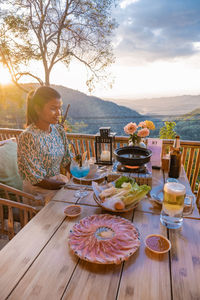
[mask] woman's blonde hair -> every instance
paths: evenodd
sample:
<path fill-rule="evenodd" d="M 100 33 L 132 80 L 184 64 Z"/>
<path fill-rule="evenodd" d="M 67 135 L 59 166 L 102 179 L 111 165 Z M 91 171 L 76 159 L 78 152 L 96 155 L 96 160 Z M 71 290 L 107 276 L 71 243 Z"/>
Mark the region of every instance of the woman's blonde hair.
<path fill-rule="evenodd" d="M 37 122 L 38 118 L 38 116 L 35 108 L 37 107 L 38 108 L 42 110 L 45 104 L 49 101 L 55 99 L 60 99 L 61 97 L 61 95 L 54 89 L 50 87 L 42 86 L 44 87 L 39 87 L 38 89 L 34 91 L 35 90 L 30 91 L 27 97 L 27 108 L 26 121 L 26 125 L 28 126 L 33 123 Z"/>

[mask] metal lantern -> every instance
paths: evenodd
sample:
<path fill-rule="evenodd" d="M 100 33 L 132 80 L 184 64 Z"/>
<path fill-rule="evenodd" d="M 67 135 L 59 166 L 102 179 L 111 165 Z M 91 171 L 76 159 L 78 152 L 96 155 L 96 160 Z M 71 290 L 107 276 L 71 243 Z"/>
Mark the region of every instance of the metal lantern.
<path fill-rule="evenodd" d="M 115 134 L 110 132 L 110 127 L 103 127 L 99 128 L 100 133 L 97 133 L 95 137 L 95 145 L 96 159 L 96 163 L 99 164 L 108 165 L 112 165 L 113 161 L 114 142 Z"/>

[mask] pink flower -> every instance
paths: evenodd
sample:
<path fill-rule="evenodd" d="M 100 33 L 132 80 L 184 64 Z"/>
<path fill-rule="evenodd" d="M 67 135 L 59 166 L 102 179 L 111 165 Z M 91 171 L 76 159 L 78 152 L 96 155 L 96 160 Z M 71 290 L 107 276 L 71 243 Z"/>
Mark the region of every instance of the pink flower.
<path fill-rule="evenodd" d="M 139 137 L 144 137 L 148 136 L 150 132 L 149 133 L 149 129 L 145 128 L 144 128 L 140 130 L 139 130 L 137 134 Z"/>
<path fill-rule="evenodd" d="M 138 126 L 139 127 L 146 128 L 147 126 L 145 122 L 145 121 L 141 122 L 140 122 Z"/>
<path fill-rule="evenodd" d="M 127 134 L 131 134 L 135 133 L 136 129 L 137 131 L 137 127 L 136 123 L 133 123 L 131 122 L 127 124 L 124 128 L 125 133 Z"/>

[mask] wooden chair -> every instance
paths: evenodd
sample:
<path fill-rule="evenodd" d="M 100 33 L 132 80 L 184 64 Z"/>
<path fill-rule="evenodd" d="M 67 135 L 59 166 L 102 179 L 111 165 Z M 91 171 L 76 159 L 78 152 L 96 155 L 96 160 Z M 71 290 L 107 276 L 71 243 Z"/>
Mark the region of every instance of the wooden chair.
<path fill-rule="evenodd" d="M 21 203 L 1 198 L 0 199 L 0 226 L 1 224 L 0 230 L 1 234 L 5 234 L 8 235 L 10 241 L 18 231 L 29 222 L 29 221 L 37 212 L 37 211 L 34 207 Z M 20 223 L 19 222 L 18 225 L 20 224 L 20 228 L 18 227 L 16 230 L 15 221 L 15 217 L 16 211 L 18 211 L 20 220 Z M 15 208 L 15 213 L 14 211 Z"/>
<path fill-rule="evenodd" d="M 30 200 L 30 203 L 24 203 L 32 206 L 37 207 L 37 211 L 39 211 L 44 205 L 44 204 L 40 197 L 35 196 L 31 194 L 27 193 L 17 189 L 4 184 L 0 183 L 0 197 L 13 201 L 15 201 L 19 203 L 23 203 L 24 202 L 24 198 L 27 198 L 25 199 Z"/>
<path fill-rule="evenodd" d="M 0 232 L 3 234 L 7 234 L 10 240 L 22 227 L 24 227 L 31 218 L 42 208 L 43 204 L 37 197 L 11 187 L 4 184 L 0 183 L 0 219 L 1 225 Z M 23 203 L 24 198 L 30 200 L 36 206 L 33 206 Z M 15 231 L 16 223 L 17 221 L 18 229 Z"/>

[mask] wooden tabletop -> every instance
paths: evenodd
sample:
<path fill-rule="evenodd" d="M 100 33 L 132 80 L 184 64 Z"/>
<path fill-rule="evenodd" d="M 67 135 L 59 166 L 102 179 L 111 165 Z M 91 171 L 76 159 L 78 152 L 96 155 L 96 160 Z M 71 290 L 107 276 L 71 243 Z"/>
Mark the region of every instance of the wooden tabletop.
<path fill-rule="evenodd" d="M 159 206 L 154 212 L 150 201 L 146 200 L 136 210 L 119 215 L 132 221 L 139 230 L 141 243 L 139 250 L 126 261 L 118 265 L 96 265 L 79 259 L 71 252 L 68 246 L 68 239 L 69 231 L 77 221 L 85 217 L 94 214 L 106 213 L 94 202 L 92 192 L 85 198 L 80 201 L 74 197 L 75 190 L 62 189 L 57 194 L 54 199 L 33 218 L 0 252 L 0 299 L 11 299 L 15 300 L 32 299 L 69 299 L 84 299 L 107 299 L 123 299 L 176 300 L 200 299 L 200 287 L 199 283 L 200 273 L 200 222 L 197 214 L 184 218 L 182 229 L 174 230 L 169 230 L 159 223 Z M 170 253 L 160 255 L 153 254 L 145 248 L 144 239 L 149 233 L 161 233 L 170 239 L 172 246 Z M 82 206 L 82 215 L 73 219 L 66 217 L 64 210 L 67 204 L 77 202 Z M 163 175 L 157 170 L 153 177 L 153 185 L 163 180 Z"/>

